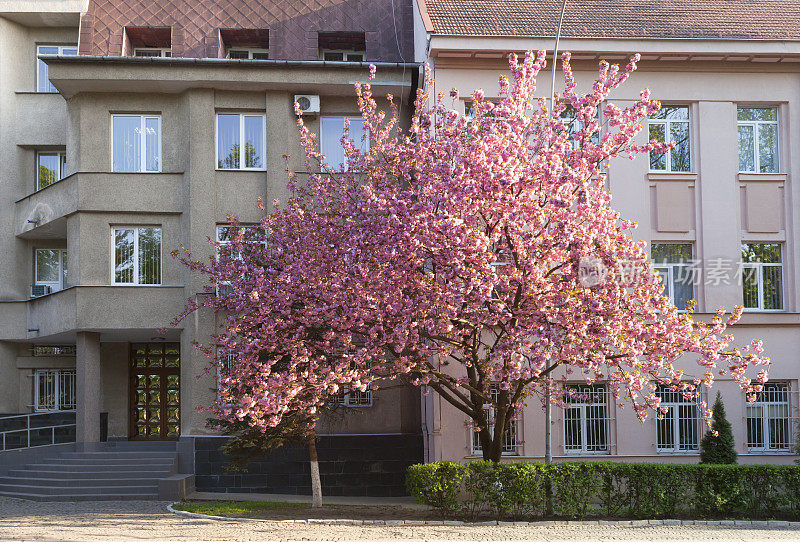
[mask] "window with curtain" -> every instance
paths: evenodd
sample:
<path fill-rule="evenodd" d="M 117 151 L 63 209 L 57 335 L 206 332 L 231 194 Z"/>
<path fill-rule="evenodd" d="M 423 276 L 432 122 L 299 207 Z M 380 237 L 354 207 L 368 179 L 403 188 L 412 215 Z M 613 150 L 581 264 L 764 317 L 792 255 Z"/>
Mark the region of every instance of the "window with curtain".
<path fill-rule="evenodd" d="M 37 47 L 37 92 L 48 93 L 57 93 L 58 91 L 55 87 L 49 80 L 49 72 L 47 64 L 38 57 L 44 55 L 78 56 L 78 52 L 77 45 L 62 46 L 54 45 L 43 45 Z"/>
<path fill-rule="evenodd" d="M 114 249 L 114 284 L 161 285 L 161 260 L 162 230 L 158 227 L 117 227 L 113 229 Z"/>
<path fill-rule="evenodd" d="M 742 278 L 744 307 L 749 310 L 783 310 L 782 264 L 781 253 L 781 243 L 742 243 Z"/>
<path fill-rule="evenodd" d="M 369 149 L 369 139 L 365 137 L 364 125 L 362 117 L 322 117 L 320 123 L 320 150 L 329 166 L 337 170 L 343 167 L 347 167 L 347 158 L 341 141 L 345 128 L 345 120 L 349 120 L 349 139 L 353 141 L 355 147 L 365 154 Z"/>
<path fill-rule="evenodd" d="M 687 302 L 694 298 L 694 285 L 695 277 L 694 273 L 693 248 L 691 243 L 651 243 L 651 255 L 655 269 L 661 276 L 664 287 L 664 295 L 668 297 L 678 309 L 684 310 Z"/>
<path fill-rule="evenodd" d="M 653 114 L 648 120 L 649 138 L 658 142 L 664 143 L 675 142 L 675 146 L 671 149 L 664 153 L 650 152 L 650 171 L 680 172 L 691 172 L 690 125 L 689 108 L 685 106 L 663 106 L 660 110 Z"/>
<path fill-rule="evenodd" d="M 266 140 L 265 136 L 266 128 L 265 114 L 217 114 L 217 169 L 248 170 L 265 170 Z"/>
<path fill-rule="evenodd" d="M 737 122 L 739 165 L 739 172 L 764 173 L 779 173 L 779 160 L 778 133 L 779 129 L 777 107 L 743 107 L 739 106 L 737 110 Z"/>
<path fill-rule="evenodd" d="M 112 115 L 112 163 L 114 172 L 161 172 L 161 117 L 154 115 Z"/>

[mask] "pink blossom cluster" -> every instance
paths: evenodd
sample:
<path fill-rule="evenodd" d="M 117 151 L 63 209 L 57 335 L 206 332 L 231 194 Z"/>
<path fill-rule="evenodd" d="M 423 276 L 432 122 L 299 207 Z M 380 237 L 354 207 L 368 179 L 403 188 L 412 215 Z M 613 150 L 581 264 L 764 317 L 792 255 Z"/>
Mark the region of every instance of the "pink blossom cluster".
<path fill-rule="evenodd" d="M 590 92 L 579 94 L 567 53 L 562 58 L 566 86 L 553 107 L 536 95 L 536 77 L 545 64 L 544 52 L 509 57 L 510 76 L 500 78 L 502 99 L 494 104 L 479 89 L 472 94 L 473 110 L 469 118 L 451 107 L 452 99 L 418 92 L 410 130 L 401 131 L 395 103 L 380 108 L 369 84 L 355 85 L 369 150 L 343 136 L 347 165 L 333 171 L 318 152 L 315 137 L 298 115 L 299 133 L 307 154 L 308 176 L 289 179 L 293 198 L 268 213 L 256 228 L 239 228 L 239 235 L 206 262 L 194 261 L 189 253 L 179 255 L 186 265 L 210 278 L 209 293 L 218 285 L 228 285 L 202 302 L 190 301 L 180 319 L 205 306 L 224 315 L 224 324 L 207 348 L 221 374 L 216 416 L 263 428 L 276 425 L 284 413 L 297 409 L 313 414 L 344 386 L 363 391 L 375 381 L 398 380 L 429 387 L 476 422 L 485 449 L 499 440 L 504 425 L 528 398 L 550 389 L 553 402 L 563 402 L 565 381 L 606 382 L 616 399 L 627 399 L 641 418 L 661 408 L 656 385 L 667 385 L 699 401 L 700 388 L 711 385 L 716 374 L 729 374 L 746 391 L 758 390 L 767 377 L 763 367 L 752 381 L 747 369 L 769 364 L 759 341 L 737 348 L 725 328 L 740 319 L 741 307 L 726 318 L 721 308 L 710 321 L 696 321 L 691 310 L 681 314 L 665 295 L 642 242 L 633 241 L 629 231 L 636 226 L 613 209 L 605 177 L 611 159 L 667 150 L 670 144 L 634 142 L 646 118 L 661 107 L 646 89 L 626 108 L 608 102 L 609 95 L 635 71 L 638 54 L 623 68 L 603 62 Z M 604 280 L 588 287 L 578 279 L 581 259 L 592 258 L 611 270 Z M 485 403 L 496 409 L 494 436 L 485 417 Z M 637 271 L 633 282 L 616 271 L 622 264 Z M 711 416 L 706 404 L 700 403 L 707 420 Z"/>

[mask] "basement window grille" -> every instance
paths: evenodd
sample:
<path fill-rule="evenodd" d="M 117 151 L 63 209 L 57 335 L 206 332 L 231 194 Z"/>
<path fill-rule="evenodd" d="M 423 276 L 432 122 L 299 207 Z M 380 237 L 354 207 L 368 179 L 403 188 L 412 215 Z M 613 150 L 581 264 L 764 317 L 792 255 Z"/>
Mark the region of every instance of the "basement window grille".
<path fill-rule="evenodd" d="M 609 430 L 610 422 L 608 404 L 608 393 L 605 385 L 595 385 L 577 385 L 569 386 L 565 400 L 569 405 L 564 411 L 564 445 L 565 453 L 572 454 L 588 454 L 609 453 Z"/>
<path fill-rule="evenodd" d="M 792 390 L 790 384 L 786 382 L 765 383 L 762 391 L 756 395 L 755 402 L 747 404 L 746 411 L 747 435 L 747 447 L 750 452 L 790 452 L 794 446 L 793 429 L 796 425 L 797 419 L 791 415 L 796 407 L 791 399 Z"/>
<path fill-rule="evenodd" d="M 502 455 L 514 455 L 518 454 L 518 417 L 507 421 L 507 426 L 503 436 L 502 451 Z M 472 455 L 482 455 L 482 450 L 479 432 L 473 422 L 470 426 L 471 449 Z M 487 404 L 484 407 L 484 412 L 487 418 L 489 432 L 493 434 L 494 432 L 496 415 L 495 410 L 491 405 Z M 496 402 L 498 398 L 500 389 L 496 386 L 492 386 L 490 391 L 492 400 Z"/>

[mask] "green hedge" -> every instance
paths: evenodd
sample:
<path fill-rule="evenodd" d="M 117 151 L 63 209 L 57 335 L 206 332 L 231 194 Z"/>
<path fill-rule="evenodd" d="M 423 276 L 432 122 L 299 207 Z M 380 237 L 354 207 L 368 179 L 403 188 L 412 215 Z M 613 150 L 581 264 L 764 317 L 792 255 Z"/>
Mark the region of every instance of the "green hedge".
<path fill-rule="evenodd" d="M 449 462 L 412 465 L 408 470 L 406 480 L 407 489 L 419 502 L 438 509 L 444 516 L 473 518 L 522 519 L 547 516 L 548 493 L 552 493 L 552 515 L 570 518 L 583 518 L 593 516 L 612 518 L 702 518 L 797 519 L 800 515 L 800 465 L 686 465 L 643 463 L 571 462 L 550 464 L 523 462 L 504 463 L 476 462 L 461 464 Z"/>

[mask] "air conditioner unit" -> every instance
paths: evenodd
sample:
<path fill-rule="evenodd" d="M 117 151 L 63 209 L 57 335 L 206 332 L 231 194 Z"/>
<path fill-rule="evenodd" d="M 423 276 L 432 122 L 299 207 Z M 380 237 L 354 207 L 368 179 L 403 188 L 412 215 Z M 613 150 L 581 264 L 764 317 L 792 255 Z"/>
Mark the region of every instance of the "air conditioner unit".
<path fill-rule="evenodd" d="M 320 111 L 320 99 L 318 95 L 294 95 L 294 102 L 298 103 L 300 109 L 304 114 L 319 113 Z"/>
<path fill-rule="evenodd" d="M 40 297 L 51 293 L 51 286 L 47 285 L 31 285 L 31 297 Z"/>

